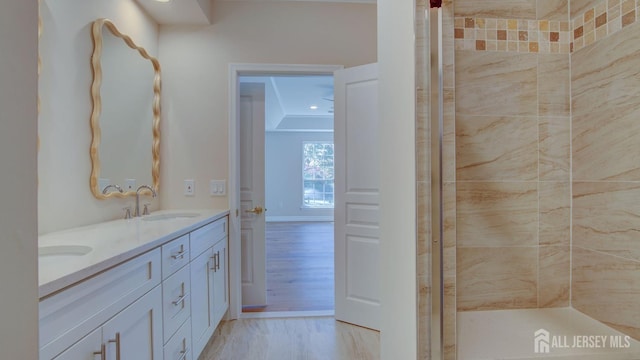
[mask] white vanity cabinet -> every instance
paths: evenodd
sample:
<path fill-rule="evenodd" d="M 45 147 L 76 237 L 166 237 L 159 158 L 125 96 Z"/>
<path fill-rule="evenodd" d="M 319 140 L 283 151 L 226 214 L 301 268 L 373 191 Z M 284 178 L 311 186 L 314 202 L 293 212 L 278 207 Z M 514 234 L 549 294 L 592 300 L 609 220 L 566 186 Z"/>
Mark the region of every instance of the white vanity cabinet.
<path fill-rule="evenodd" d="M 210 339 L 229 306 L 227 270 L 228 216 L 223 216 L 198 228 L 175 232 L 177 237 L 161 242 L 145 252 L 132 258 L 123 257 L 120 263 L 101 271 L 87 275 L 86 279 L 41 298 L 39 306 L 40 331 L 39 344 L 41 360 L 196 360 Z"/>
<path fill-rule="evenodd" d="M 213 334 L 215 329 L 228 307 L 227 270 L 227 217 L 198 229 L 191 233 L 191 246 L 193 259 L 191 263 L 191 278 L 192 294 L 191 299 L 193 356 L 197 359 Z"/>
<path fill-rule="evenodd" d="M 122 360 L 124 352 L 138 351 L 141 345 L 145 350 L 133 357 L 140 360 L 158 359 L 162 352 L 162 298 L 161 291 L 160 248 L 146 253 L 40 301 L 40 360 L 59 359 L 98 359 L 103 344 L 107 353 L 101 357 L 105 359 L 116 359 L 115 354 L 120 350 Z M 96 332 L 100 332 L 101 344 L 95 344 Z"/>
<path fill-rule="evenodd" d="M 213 248 L 212 252 L 214 260 L 213 281 L 213 313 L 212 311 L 214 327 L 219 323 L 226 312 L 229 305 L 228 279 L 227 256 L 227 241 L 219 241 Z"/>
<path fill-rule="evenodd" d="M 58 356 L 54 360 L 94 360 L 101 356 L 104 358 L 106 355 L 106 346 L 102 340 L 102 329 L 98 328 Z"/>
<path fill-rule="evenodd" d="M 150 360 L 157 359 L 163 352 L 162 342 L 161 307 L 160 287 L 156 287 L 151 291 L 118 314 L 102 326 L 91 333 L 58 356 L 53 359 L 58 360 L 86 360 L 129 359 Z"/>

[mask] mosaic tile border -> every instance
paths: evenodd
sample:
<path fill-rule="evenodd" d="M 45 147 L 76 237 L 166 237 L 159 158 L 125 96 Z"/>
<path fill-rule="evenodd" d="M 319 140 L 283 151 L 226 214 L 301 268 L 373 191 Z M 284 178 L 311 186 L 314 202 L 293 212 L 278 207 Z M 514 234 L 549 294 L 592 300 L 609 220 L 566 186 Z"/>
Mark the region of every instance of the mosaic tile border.
<path fill-rule="evenodd" d="M 625 27 L 638 21 L 638 16 L 640 1 L 634 0 L 605 0 L 572 19 L 572 51 L 576 51 L 608 36 L 620 31 Z"/>
<path fill-rule="evenodd" d="M 581 49 L 607 37 L 640 20 L 640 0 L 603 0 L 595 6 L 588 9 L 582 14 L 569 21 L 506 19 L 460 17 L 454 18 L 454 41 L 456 50 L 490 51 L 532 53 L 569 53 Z"/>
<path fill-rule="evenodd" d="M 460 18 L 454 18 L 454 34 L 456 50 L 493 51 L 535 53 L 569 53 L 571 49 L 571 34 L 569 21 L 529 20 L 482 18 Z"/>

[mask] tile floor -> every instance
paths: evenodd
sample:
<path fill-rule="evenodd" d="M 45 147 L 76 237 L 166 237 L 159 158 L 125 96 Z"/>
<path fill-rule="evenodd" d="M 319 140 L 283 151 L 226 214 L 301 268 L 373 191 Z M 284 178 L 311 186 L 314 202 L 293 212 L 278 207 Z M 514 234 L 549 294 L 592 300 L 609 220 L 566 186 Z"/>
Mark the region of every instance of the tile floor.
<path fill-rule="evenodd" d="M 251 319 L 234 320 L 221 323 L 220 327 L 211 343 L 204 350 L 199 360 L 374 360 L 379 359 L 379 332 L 340 322 L 331 317 L 310 317 L 308 318 Z"/>
<path fill-rule="evenodd" d="M 623 344 L 625 335 L 587 316 L 572 308 L 556 308 L 552 309 L 535 309 L 457 312 L 458 360 L 508 359 L 531 360 L 547 359 L 578 360 L 595 360 L 640 359 L 640 342 L 630 338 L 629 348 L 612 348 L 610 341 L 612 337 L 621 336 Z M 556 347 L 550 346 L 550 353 L 534 353 L 534 332 L 540 329 L 546 329 L 550 334 L 550 341 L 556 340 Z M 605 346 L 599 348 L 583 347 L 578 342 L 574 348 L 574 336 L 591 336 L 593 335 L 606 336 Z M 568 348 L 559 348 L 565 344 Z"/>

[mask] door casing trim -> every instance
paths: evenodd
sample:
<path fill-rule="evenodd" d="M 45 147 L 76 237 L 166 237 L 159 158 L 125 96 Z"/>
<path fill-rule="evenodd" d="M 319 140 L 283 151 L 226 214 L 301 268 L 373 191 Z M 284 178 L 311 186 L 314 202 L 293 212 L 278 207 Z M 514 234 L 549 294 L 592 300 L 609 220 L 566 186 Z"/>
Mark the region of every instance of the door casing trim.
<path fill-rule="evenodd" d="M 228 190 L 230 215 L 229 220 L 229 269 L 230 301 L 228 319 L 239 319 L 242 312 L 241 256 L 240 223 L 239 209 L 240 205 L 240 146 L 239 115 L 239 77 L 251 75 L 333 75 L 334 71 L 344 69 L 343 65 L 284 64 L 235 63 L 230 63 L 229 68 L 229 119 L 228 133 L 229 142 L 228 153 L 229 173 Z"/>

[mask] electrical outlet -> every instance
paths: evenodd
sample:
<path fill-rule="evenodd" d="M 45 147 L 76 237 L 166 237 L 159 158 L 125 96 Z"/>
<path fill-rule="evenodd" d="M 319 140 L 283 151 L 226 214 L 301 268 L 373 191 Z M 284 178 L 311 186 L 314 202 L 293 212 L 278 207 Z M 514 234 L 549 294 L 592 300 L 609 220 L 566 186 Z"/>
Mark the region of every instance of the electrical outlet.
<path fill-rule="evenodd" d="M 224 180 L 211 180 L 210 183 L 210 195 L 213 196 L 225 196 L 226 194 L 226 181 Z"/>
<path fill-rule="evenodd" d="M 136 191 L 136 179 L 125 179 L 125 188 L 122 190 L 127 191 Z"/>
<path fill-rule="evenodd" d="M 184 195 L 187 196 L 194 196 L 195 192 L 195 184 L 194 180 L 190 179 L 188 179 L 184 181 Z"/>

